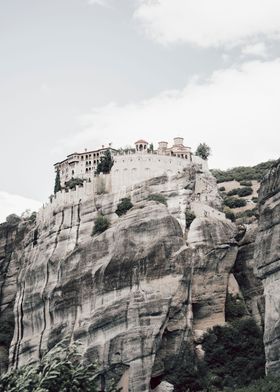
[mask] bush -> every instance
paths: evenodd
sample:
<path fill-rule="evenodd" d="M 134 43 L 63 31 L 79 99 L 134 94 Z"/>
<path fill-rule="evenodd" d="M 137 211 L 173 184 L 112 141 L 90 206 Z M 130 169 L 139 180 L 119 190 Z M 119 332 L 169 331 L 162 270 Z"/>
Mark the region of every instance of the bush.
<path fill-rule="evenodd" d="M 242 180 L 244 181 L 240 181 L 240 185 L 242 186 L 246 186 L 251 187 L 252 186 L 252 182 L 250 181 Z"/>
<path fill-rule="evenodd" d="M 252 197 L 252 199 L 251 200 L 255 203 L 259 202 L 258 201 L 258 197 Z"/>
<path fill-rule="evenodd" d="M 205 160 L 207 160 L 210 154 L 211 154 L 211 150 L 209 146 L 205 143 L 200 143 L 196 150 L 195 155 L 200 157 Z"/>
<path fill-rule="evenodd" d="M 115 211 L 118 216 L 124 215 L 125 213 L 133 207 L 133 205 L 130 198 L 128 197 L 126 198 L 122 198 L 120 203 L 117 206 L 117 210 Z"/>
<path fill-rule="evenodd" d="M 251 195 L 253 193 L 253 189 L 250 187 L 245 187 L 238 189 L 238 193 L 237 194 L 241 197 L 243 197 Z"/>
<path fill-rule="evenodd" d="M 219 191 L 221 192 L 225 191 L 225 187 L 223 186 L 221 187 L 219 187 Z"/>
<path fill-rule="evenodd" d="M 235 392 L 279 392 L 280 390 L 280 380 L 278 379 L 274 379 L 270 377 L 265 377 L 265 378 L 253 383 L 246 387 L 240 389 L 236 389 Z"/>
<path fill-rule="evenodd" d="M 225 213 L 226 218 L 232 221 L 233 222 L 235 222 L 236 218 L 234 213 L 232 211 L 228 210 L 226 210 Z"/>
<path fill-rule="evenodd" d="M 190 209 L 186 208 L 185 213 L 186 228 L 188 229 L 193 221 L 196 217 L 195 215 Z"/>
<path fill-rule="evenodd" d="M 82 186 L 83 184 L 83 179 L 77 178 L 71 178 L 69 181 L 65 182 L 65 187 L 69 189 L 73 189 L 77 186 Z"/>
<path fill-rule="evenodd" d="M 226 199 L 225 197 L 224 203 L 227 207 L 232 208 L 237 208 L 241 207 L 246 206 L 246 201 L 242 199 L 240 199 L 233 197 L 227 197 Z"/>
<path fill-rule="evenodd" d="M 96 375 L 96 366 L 93 364 L 85 365 L 81 363 L 81 359 L 78 353 L 77 344 L 68 346 L 65 340 L 58 344 L 47 353 L 43 357 L 38 363 L 26 365 L 17 370 L 12 371 L 5 374 L 0 378 L 0 392 L 10 391 L 8 392 L 26 391 L 33 392 L 37 391 L 48 392 L 64 391 L 89 392 L 96 392 L 98 389 L 95 379 Z"/>
<path fill-rule="evenodd" d="M 205 352 L 204 362 L 208 373 L 208 377 L 213 385 L 219 389 L 227 387 L 234 390 L 238 387 L 245 386 L 258 379 L 264 377 L 265 359 L 262 335 L 261 331 L 252 318 L 244 318 L 235 321 L 231 324 L 224 326 L 215 326 L 205 335 L 202 345 Z"/>
<path fill-rule="evenodd" d="M 167 201 L 165 197 L 165 196 L 158 194 L 152 194 L 148 196 L 147 200 L 151 201 L 155 201 L 163 204 L 167 206 Z"/>
<path fill-rule="evenodd" d="M 10 225 L 17 225 L 21 220 L 19 216 L 15 214 L 11 214 L 6 217 L 6 222 Z"/>
<path fill-rule="evenodd" d="M 227 196 L 233 196 L 238 194 L 238 189 L 236 188 L 234 189 L 233 189 L 228 192 L 227 191 Z"/>
<path fill-rule="evenodd" d="M 96 216 L 98 217 L 94 220 L 94 227 L 92 233 L 92 235 L 103 233 L 105 231 L 110 227 L 110 222 L 108 218 L 100 214 L 100 215 Z"/>
<path fill-rule="evenodd" d="M 237 319 L 241 318 L 247 314 L 247 312 L 243 299 L 239 297 L 239 295 L 233 296 L 235 295 L 229 294 L 228 294 L 226 299 L 225 314 L 225 320 L 231 322 Z"/>

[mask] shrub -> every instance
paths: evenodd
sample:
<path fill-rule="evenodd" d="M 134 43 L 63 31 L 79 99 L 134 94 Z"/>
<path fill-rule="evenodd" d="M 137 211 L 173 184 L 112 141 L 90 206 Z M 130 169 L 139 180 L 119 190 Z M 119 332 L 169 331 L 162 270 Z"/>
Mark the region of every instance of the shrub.
<path fill-rule="evenodd" d="M 18 370 L 11 371 L 0 377 L 0 392 L 8 391 L 12 392 L 23 391 L 28 391 L 33 392 L 37 391 L 52 392 L 58 391 L 95 392 L 98 390 L 95 379 L 96 375 L 96 366 L 93 364 L 85 365 L 81 363 L 81 359 L 78 353 L 77 344 L 68 346 L 65 340 L 64 340 L 51 349 L 40 361 L 34 364 L 25 365 Z"/>
<path fill-rule="evenodd" d="M 233 296 L 235 295 L 229 294 L 228 294 L 226 299 L 225 312 L 225 317 L 226 321 L 232 322 L 233 321 L 241 318 L 247 314 L 247 312 L 243 299 L 239 297 L 239 295 Z"/>
<path fill-rule="evenodd" d="M 227 207 L 232 208 L 236 208 L 246 206 L 246 201 L 244 199 L 240 199 L 233 197 L 227 197 L 226 199 L 225 197 L 224 203 Z"/>
<path fill-rule="evenodd" d="M 238 194 L 238 189 L 236 188 L 234 189 L 233 189 L 228 192 L 227 191 L 227 196 L 233 196 Z"/>
<path fill-rule="evenodd" d="M 234 391 L 236 392 L 279 392 L 280 390 L 280 380 L 278 379 L 274 379 L 270 377 L 265 377 L 265 378 L 253 383 L 246 387 L 239 389 L 239 388 Z"/>
<path fill-rule="evenodd" d="M 232 221 L 233 222 L 235 222 L 236 218 L 234 213 L 232 211 L 228 210 L 226 210 L 225 213 L 226 218 Z"/>
<path fill-rule="evenodd" d="M 133 207 L 133 205 L 130 198 L 128 197 L 126 198 L 122 198 L 120 203 L 117 206 L 117 210 L 115 211 L 118 216 L 124 215 L 125 213 Z"/>
<path fill-rule="evenodd" d="M 100 215 L 96 216 L 98 217 L 94 220 L 94 226 L 93 228 L 92 235 L 103 233 L 105 231 L 110 227 L 110 222 L 108 218 L 100 214 Z"/>
<path fill-rule="evenodd" d="M 73 189 L 77 186 L 82 186 L 83 184 L 83 179 L 77 178 L 71 178 L 69 181 L 65 182 L 65 187 L 69 189 Z"/>
<path fill-rule="evenodd" d="M 250 181 L 242 180 L 244 181 L 240 181 L 240 185 L 242 186 L 246 186 L 251 187 L 252 186 L 252 182 Z"/>
<path fill-rule="evenodd" d="M 190 209 L 186 208 L 185 213 L 186 228 L 188 229 L 193 221 L 196 217 L 195 215 Z"/>
<path fill-rule="evenodd" d="M 253 189 L 250 187 L 245 187 L 238 189 L 238 190 L 237 194 L 241 197 L 247 196 L 252 194 L 253 193 Z"/>
<path fill-rule="evenodd" d="M 155 201 L 163 204 L 167 206 L 167 201 L 165 197 L 165 196 L 158 194 L 152 194 L 148 196 L 147 200 L 151 201 Z"/>
<path fill-rule="evenodd" d="M 205 352 L 204 362 L 208 372 L 208 376 L 214 386 L 220 389 L 227 387 L 234 390 L 238 387 L 245 386 L 258 379 L 264 377 L 265 361 L 264 350 L 262 337 L 262 333 L 255 321 L 251 318 L 245 318 L 235 321 L 231 324 L 224 326 L 215 326 L 205 335 L 202 345 Z"/>
<path fill-rule="evenodd" d="M 58 168 L 56 171 L 55 185 L 54 188 L 54 194 L 55 194 L 60 191 L 61 191 L 61 186 L 60 175 L 60 171 Z"/>
<path fill-rule="evenodd" d="M 252 197 L 252 199 L 251 200 L 255 203 L 259 202 L 258 201 L 258 197 Z"/>
<path fill-rule="evenodd" d="M 223 186 L 221 187 L 219 187 L 219 191 L 222 192 L 224 192 L 225 191 L 225 187 Z"/>
<path fill-rule="evenodd" d="M 10 225 L 17 225 L 20 221 L 21 220 L 19 216 L 15 214 L 11 214 L 6 217 L 6 222 Z"/>

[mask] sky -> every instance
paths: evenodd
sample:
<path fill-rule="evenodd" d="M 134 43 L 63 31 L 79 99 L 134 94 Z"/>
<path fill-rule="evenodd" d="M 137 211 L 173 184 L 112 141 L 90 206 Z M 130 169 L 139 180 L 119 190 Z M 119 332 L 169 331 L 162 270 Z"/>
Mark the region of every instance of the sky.
<path fill-rule="evenodd" d="M 0 175 L 0 222 L 11 212 L 19 213 L 28 208 L 37 209 L 53 191 L 54 177 L 53 164 L 72 152 L 93 149 L 112 143 L 115 148 L 132 144 L 141 137 L 156 145 L 159 140 L 171 141 L 176 136 L 184 137 L 186 145 L 191 146 L 194 152 L 199 142 L 206 142 L 211 148 L 210 167 L 223 169 L 243 165 L 250 165 L 279 157 L 280 130 L 280 0 L 8 0 L 0 0 Z"/>

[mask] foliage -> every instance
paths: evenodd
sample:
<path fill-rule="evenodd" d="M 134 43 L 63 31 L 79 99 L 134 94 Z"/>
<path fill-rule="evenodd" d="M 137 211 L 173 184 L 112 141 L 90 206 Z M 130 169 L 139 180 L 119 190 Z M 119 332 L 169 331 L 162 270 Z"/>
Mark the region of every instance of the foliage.
<path fill-rule="evenodd" d="M 223 186 L 221 187 L 219 187 L 219 191 L 221 192 L 225 191 L 225 187 Z"/>
<path fill-rule="evenodd" d="M 241 182 L 241 181 L 254 180 L 260 181 L 266 173 L 273 165 L 276 161 L 269 160 L 271 161 L 264 162 L 252 167 L 247 167 L 243 166 L 230 169 L 225 171 L 216 169 L 211 170 L 212 174 L 216 177 L 218 183 L 222 182 L 235 180 Z"/>
<path fill-rule="evenodd" d="M 12 371 L 5 374 L 0 378 L 0 392 L 8 391 L 11 392 L 55 392 L 59 391 L 68 392 L 96 392 L 98 389 L 95 380 L 95 364 L 83 365 L 78 351 L 77 344 L 68 346 L 65 340 L 59 343 L 46 354 L 43 357 L 38 363 L 26 365 L 17 370 Z"/>
<path fill-rule="evenodd" d="M 255 203 L 259 202 L 258 201 L 258 197 L 252 197 L 252 201 Z"/>
<path fill-rule="evenodd" d="M 208 158 L 211 153 L 211 148 L 205 143 L 200 143 L 196 150 L 195 155 L 200 157 L 205 160 L 209 159 Z"/>
<path fill-rule="evenodd" d="M 61 184 L 60 175 L 60 171 L 58 168 L 56 171 L 55 185 L 54 188 L 54 194 L 55 194 L 60 191 L 61 191 Z"/>
<path fill-rule="evenodd" d="M 149 151 L 152 152 L 154 151 L 154 146 L 152 142 L 149 146 Z"/>
<path fill-rule="evenodd" d="M 97 166 L 96 174 L 98 174 L 102 173 L 106 174 L 110 173 L 112 167 L 114 163 L 111 153 L 109 150 L 106 150 L 104 156 L 101 157 L 100 161 Z"/>
<path fill-rule="evenodd" d="M 246 201 L 243 199 L 239 199 L 235 197 L 228 197 L 224 199 L 224 203 L 227 207 L 231 208 L 235 208 L 242 207 L 246 205 Z"/>
<path fill-rule="evenodd" d="M 120 202 L 117 206 L 117 210 L 115 211 L 118 216 L 124 215 L 127 211 L 133 207 L 133 205 L 130 198 L 128 197 L 124 198 L 122 198 Z"/>
<path fill-rule="evenodd" d="M 160 194 L 152 194 L 148 196 L 147 200 L 151 201 L 155 201 L 163 204 L 167 206 L 167 201 L 165 197 L 166 196 L 164 196 Z"/>
<path fill-rule="evenodd" d="M 6 217 L 6 222 L 10 225 L 15 225 L 19 223 L 21 219 L 20 218 L 18 215 L 15 214 L 11 214 Z"/>
<path fill-rule="evenodd" d="M 246 210 L 238 213 L 236 214 L 236 218 L 249 218 L 255 216 L 257 218 L 259 217 L 259 213 L 257 208 L 255 207 L 256 208 Z"/>
<path fill-rule="evenodd" d="M 109 219 L 101 214 L 97 216 L 97 217 L 94 221 L 94 225 L 92 233 L 92 235 L 103 233 L 105 231 L 110 227 L 110 223 Z"/>
<path fill-rule="evenodd" d="M 235 296 L 231 294 L 228 294 L 226 299 L 225 314 L 225 320 L 231 322 L 237 319 L 239 319 L 246 315 L 247 313 L 246 307 L 242 298 L 238 295 Z"/>
<path fill-rule="evenodd" d="M 224 211 L 226 218 L 232 221 L 233 222 L 235 222 L 236 218 L 235 214 L 228 208 L 227 207 Z"/>
<path fill-rule="evenodd" d="M 237 195 L 241 197 L 252 195 L 251 194 L 253 193 L 253 189 L 250 187 L 244 187 L 240 188 L 235 188 L 231 190 L 226 194 L 229 196 Z"/>
<path fill-rule="evenodd" d="M 205 352 L 204 362 L 208 372 L 208 378 L 213 386 L 221 390 L 226 387 L 234 391 L 238 387 L 247 385 L 251 382 L 264 376 L 265 358 L 261 331 L 252 318 L 244 318 L 236 321 L 224 326 L 215 326 L 205 335 L 202 345 Z"/>
<path fill-rule="evenodd" d="M 252 181 L 248 181 L 244 180 L 242 181 L 240 181 L 240 185 L 242 186 L 246 186 L 251 187 L 252 185 Z"/>
<path fill-rule="evenodd" d="M 186 208 L 185 213 L 186 228 L 189 228 L 191 224 L 196 217 L 194 213 L 188 208 Z"/>
<path fill-rule="evenodd" d="M 71 178 L 69 181 L 65 182 L 65 187 L 69 189 L 73 189 L 77 186 L 82 186 L 83 184 L 83 179 L 79 178 Z"/>
<path fill-rule="evenodd" d="M 246 387 L 234 390 L 236 391 L 234 392 L 279 392 L 280 390 L 280 379 L 274 379 L 270 377 L 266 377 L 253 383 Z"/>

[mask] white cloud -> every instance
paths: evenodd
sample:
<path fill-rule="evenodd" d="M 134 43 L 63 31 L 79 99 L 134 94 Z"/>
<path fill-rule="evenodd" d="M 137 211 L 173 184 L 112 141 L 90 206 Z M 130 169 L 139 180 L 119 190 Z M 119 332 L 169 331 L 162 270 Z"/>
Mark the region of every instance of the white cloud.
<path fill-rule="evenodd" d="M 250 44 L 242 48 L 242 54 L 248 56 L 252 56 L 266 58 L 268 55 L 267 49 L 266 45 L 262 42 L 258 42 L 260 43 Z"/>
<path fill-rule="evenodd" d="M 142 25 L 148 37 L 162 44 L 186 42 L 203 47 L 216 47 L 226 45 L 234 45 L 249 41 L 257 38 L 261 35 L 271 38 L 279 35 L 280 31 L 280 4 L 279 0 L 139 0 L 139 4 L 135 12 L 134 16 Z"/>
<path fill-rule="evenodd" d="M 109 6 L 108 1 L 109 0 L 88 0 L 88 3 L 92 5 L 96 5 L 100 6 L 107 7 Z"/>
<path fill-rule="evenodd" d="M 23 197 L 18 195 L 12 194 L 6 192 L 0 191 L 0 222 L 4 222 L 7 216 L 10 214 L 14 213 L 18 215 L 21 215 L 25 210 L 30 209 L 31 211 L 35 211 L 39 209 L 42 204 L 42 203 L 39 202 L 35 200 Z"/>
<path fill-rule="evenodd" d="M 203 140 L 212 147 L 213 155 L 210 161 L 211 167 L 218 167 L 225 168 L 245 164 L 257 163 L 264 160 L 276 158 L 279 154 L 280 138 L 280 119 L 279 112 L 280 90 L 280 59 L 267 62 L 261 62 L 257 61 L 245 63 L 237 68 L 231 68 L 214 72 L 208 80 L 195 79 L 182 90 L 168 91 L 147 100 L 122 106 L 112 103 L 102 107 L 94 108 L 92 112 L 82 117 L 82 131 L 77 133 L 74 137 L 62 140 L 58 146 L 65 155 L 72 151 L 86 147 L 91 148 L 110 142 L 116 147 L 133 143 L 136 139 L 144 138 L 154 142 L 164 139 L 170 140 L 177 135 L 184 135 L 186 144 L 194 148 Z"/>

